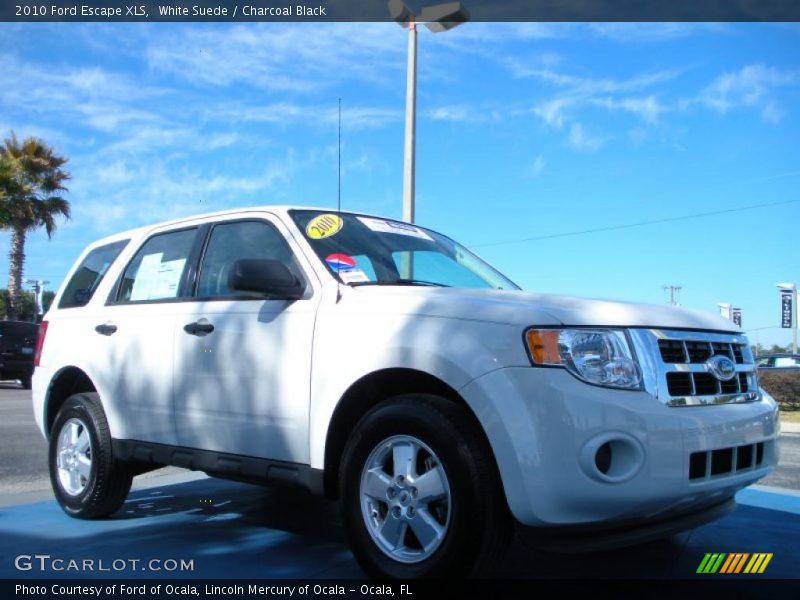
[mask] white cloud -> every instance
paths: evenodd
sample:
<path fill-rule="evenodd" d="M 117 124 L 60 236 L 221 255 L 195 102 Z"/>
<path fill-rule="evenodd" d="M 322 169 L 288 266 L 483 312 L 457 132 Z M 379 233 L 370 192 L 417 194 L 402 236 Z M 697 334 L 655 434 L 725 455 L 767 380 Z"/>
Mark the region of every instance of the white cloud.
<path fill-rule="evenodd" d="M 466 121 L 470 119 L 470 113 L 468 109 L 465 105 L 448 105 L 435 108 L 430 110 L 426 113 L 429 118 L 433 120 L 446 121 L 456 121 L 454 122 Z"/>
<path fill-rule="evenodd" d="M 135 177 L 135 173 L 129 169 L 125 162 L 121 160 L 116 161 L 93 170 L 93 177 L 96 184 L 115 186 L 131 182 Z"/>
<path fill-rule="evenodd" d="M 197 136 L 195 129 L 187 127 L 149 127 L 132 128 L 127 132 L 119 136 L 118 141 L 108 144 L 105 150 L 110 154 L 114 155 L 118 153 L 157 153 L 169 148 L 196 146 Z"/>
<path fill-rule="evenodd" d="M 546 165 L 546 162 L 543 156 L 540 154 L 535 157 L 533 162 L 530 167 L 529 172 L 530 176 L 534 178 L 538 177 L 543 171 Z"/>
<path fill-rule="evenodd" d="M 153 101 L 168 95 L 168 90 L 132 82 L 129 78 L 99 69 L 65 68 L 54 68 L 46 65 L 21 61 L 12 54 L 0 55 L 0 105 L 11 107 L 24 107 L 29 111 L 48 115 L 57 119 L 74 120 L 76 116 L 82 123 L 100 131 L 112 131 L 124 125 L 158 122 L 159 118 L 151 109 L 140 108 L 145 104 L 152 105 Z M 20 86 L 19 81 L 24 81 L 26 86 Z"/>
<path fill-rule="evenodd" d="M 611 97 L 596 98 L 591 101 L 594 105 L 613 110 L 622 110 L 633 114 L 640 118 L 647 123 L 653 123 L 657 122 L 661 114 L 669 110 L 653 95 L 645 97 L 628 97 L 619 99 Z"/>
<path fill-rule="evenodd" d="M 199 85 L 219 87 L 238 85 L 281 92 L 306 93 L 326 88 L 338 82 L 354 80 L 377 82 L 386 80 L 387 74 L 405 67 L 403 33 L 394 23 L 311 23 L 287 24 L 277 27 L 272 23 L 249 23 L 222 28 L 202 25 L 179 29 L 171 36 L 151 36 L 143 52 L 149 67 L 156 72 L 165 73 Z"/>
<path fill-rule="evenodd" d="M 490 121 L 498 121 L 501 117 L 501 112 L 495 108 L 484 106 L 465 104 L 453 104 L 440 106 L 429 110 L 424 113 L 426 117 L 436 121 L 444 121 L 470 123 L 484 123 Z"/>
<path fill-rule="evenodd" d="M 636 91 L 669 81 L 680 75 L 681 71 L 674 69 L 661 70 L 625 79 L 581 77 L 557 71 L 551 68 L 544 68 L 523 63 L 518 59 L 514 58 L 506 60 L 506 65 L 514 76 L 521 78 L 534 78 L 556 87 L 564 89 L 576 95 L 607 94 Z"/>
<path fill-rule="evenodd" d="M 300 123 L 311 125 L 336 125 L 338 121 L 338 106 L 333 104 L 323 105 L 310 104 L 306 105 L 287 102 L 280 102 L 260 106 L 248 105 L 228 105 L 207 109 L 203 111 L 206 118 L 231 122 L 256 122 L 280 125 L 290 125 Z M 401 109 L 364 106 L 343 106 L 342 111 L 342 128 L 359 129 L 379 128 L 402 119 L 403 113 Z"/>
<path fill-rule="evenodd" d="M 591 135 L 587 133 L 581 124 L 576 122 L 572 124 L 569 133 L 568 142 L 573 148 L 579 151 L 593 151 L 598 149 L 608 140 L 600 137 Z"/>
<path fill-rule="evenodd" d="M 660 42 L 687 37 L 697 33 L 710 32 L 726 32 L 726 26 L 719 23 L 689 23 L 685 22 L 677 23 L 652 23 L 593 23 L 589 25 L 589 30 L 597 36 L 622 43 L 637 43 Z"/>
<path fill-rule="evenodd" d="M 270 200 L 281 195 L 281 190 L 290 189 L 291 178 L 314 161 L 313 156 L 304 156 L 302 161 L 291 148 L 281 157 L 271 159 L 243 174 L 232 174 L 226 171 L 209 172 L 187 166 L 169 169 L 164 163 L 145 158 L 132 158 L 103 165 L 97 156 L 82 159 L 71 186 L 71 201 L 73 208 L 73 222 L 81 222 L 102 234 L 146 224 L 228 207 L 264 203 L 266 199 L 261 193 L 270 191 Z"/>
<path fill-rule="evenodd" d="M 243 137 L 234 132 L 228 132 L 226 133 L 219 133 L 211 135 L 204 145 L 205 150 L 213 150 L 232 146 L 241 141 Z"/>
<path fill-rule="evenodd" d="M 568 97 L 560 97 L 538 103 L 533 109 L 533 113 L 541 119 L 546 125 L 557 128 L 562 128 L 566 119 L 566 109 L 576 104 L 576 99 Z"/>
<path fill-rule="evenodd" d="M 535 104 L 531 110 L 545 125 L 557 129 L 561 129 L 572 123 L 568 133 L 568 142 L 571 147 L 581 151 L 596 150 L 605 143 L 606 139 L 587 135 L 581 123 L 575 122 L 576 116 L 581 109 L 589 106 L 633 114 L 649 125 L 656 123 L 661 115 L 670 109 L 653 94 L 642 96 L 632 96 L 628 94 L 657 86 L 678 76 L 681 72 L 675 69 L 663 70 L 647 73 L 624 79 L 601 77 L 581 77 L 546 68 L 528 67 L 515 60 L 509 66 L 517 77 L 533 77 L 560 90 L 556 95 Z"/>
<path fill-rule="evenodd" d="M 734 72 L 726 73 L 718 77 L 699 93 L 693 101 L 721 113 L 725 113 L 733 109 L 745 107 L 754 108 L 760 111 L 764 119 L 770 122 L 776 122 L 780 120 L 782 113 L 773 97 L 777 89 L 793 85 L 800 82 L 800 70 L 784 70 L 759 64 L 746 66 Z"/>
<path fill-rule="evenodd" d="M 766 103 L 761 112 L 763 120 L 772 124 L 776 124 L 780 123 L 785 115 L 785 112 L 774 102 L 771 101 Z"/>

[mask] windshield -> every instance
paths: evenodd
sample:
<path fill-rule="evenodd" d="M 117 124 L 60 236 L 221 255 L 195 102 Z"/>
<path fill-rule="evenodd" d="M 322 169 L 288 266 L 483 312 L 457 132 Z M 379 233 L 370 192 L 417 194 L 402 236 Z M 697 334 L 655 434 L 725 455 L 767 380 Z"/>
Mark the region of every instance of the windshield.
<path fill-rule="evenodd" d="M 291 210 L 290 215 L 317 255 L 330 271 L 344 283 L 352 285 L 412 285 L 469 288 L 521 289 L 503 275 L 462 246 L 447 237 L 427 229 L 401 222 L 346 213 L 330 213 L 306 210 Z"/>

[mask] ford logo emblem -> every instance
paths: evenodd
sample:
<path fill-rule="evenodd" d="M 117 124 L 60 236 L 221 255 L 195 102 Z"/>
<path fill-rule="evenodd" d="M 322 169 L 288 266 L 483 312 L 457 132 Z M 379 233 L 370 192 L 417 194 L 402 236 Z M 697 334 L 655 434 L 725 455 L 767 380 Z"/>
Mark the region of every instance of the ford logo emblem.
<path fill-rule="evenodd" d="M 707 360 L 706 363 L 707 370 L 720 381 L 728 381 L 734 378 L 736 374 L 735 364 L 729 357 L 720 355 L 714 355 Z"/>

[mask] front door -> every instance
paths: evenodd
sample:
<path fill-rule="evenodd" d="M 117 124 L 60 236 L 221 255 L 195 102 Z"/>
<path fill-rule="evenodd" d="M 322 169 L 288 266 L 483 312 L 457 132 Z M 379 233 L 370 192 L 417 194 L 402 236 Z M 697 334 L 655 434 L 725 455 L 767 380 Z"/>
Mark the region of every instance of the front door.
<path fill-rule="evenodd" d="M 314 294 L 310 281 L 290 243 L 288 232 L 278 220 L 265 217 L 257 219 L 224 221 L 213 224 L 201 259 L 194 300 L 187 304 L 174 330 L 175 365 L 174 408 L 179 441 L 182 446 L 228 453 L 304 463 L 308 462 L 308 425 L 312 335 L 319 294 Z M 248 295 L 229 289 L 228 277 L 234 262 L 240 259 L 270 259 L 282 261 L 299 278 L 308 284 L 304 299 L 289 301 Z"/>

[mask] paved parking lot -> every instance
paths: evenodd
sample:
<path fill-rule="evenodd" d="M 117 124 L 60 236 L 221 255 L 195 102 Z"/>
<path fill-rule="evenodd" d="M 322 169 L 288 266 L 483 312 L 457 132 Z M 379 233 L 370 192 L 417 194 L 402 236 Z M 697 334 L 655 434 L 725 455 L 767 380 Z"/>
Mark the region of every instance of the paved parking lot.
<path fill-rule="evenodd" d="M 159 577 L 165 573 L 147 571 L 149 559 L 192 560 L 193 570 L 169 572 L 170 577 L 213 578 L 346 578 L 363 576 L 346 546 L 336 505 L 296 489 L 269 489 L 212 479 L 175 469 L 163 470 L 138 481 L 123 509 L 109 520 L 91 522 L 69 519 L 51 499 L 45 467 L 45 444 L 34 428 L 28 393 L 6 387 L 0 390 L 0 433 L 7 442 L 0 447 L 0 577 L 20 577 L 32 580 L 47 577 L 116 576 Z M 581 577 L 633 577 L 676 578 L 697 577 L 695 570 L 707 552 L 770 552 L 775 554 L 764 576 L 775 578 L 799 578 L 796 559 L 800 551 L 800 492 L 757 486 L 740 492 L 738 510 L 721 520 L 671 538 L 633 548 L 579 555 L 562 555 L 533 550 L 516 542 L 496 576 L 506 578 Z M 121 571 L 92 572 L 16 570 L 13 559 L 22 554 L 46 554 L 54 558 L 104 560 L 107 567 L 114 559 L 136 559 L 140 562 Z M 797 485 L 797 447 L 800 434 L 787 433 L 782 438 L 782 480 Z"/>
<path fill-rule="evenodd" d="M 0 578 L 86 577 L 84 572 L 19 571 L 14 568 L 14 556 L 44 554 L 52 558 L 104 560 L 107 567 L 114 560 L 138 559 L 142 562 L 118 572 L 91 572 L 90 576 L 158 577 L 165 573 L 146 571 L 149 560 L 193 560 L 193 570 L 170 572 L 169 577 L 212 578 L 354 578 L 363 576 L 346 546 L 336 505 L 298 490 L 270 489 L 204 478 L 198 480 L 135 490 L 120 512 L 106 521 L 78 521 L 65 516 L 52 500 L 0 509 Z M 743 504 L 732 514 L 716 522 L 665 540 L 620 550 L 576 555 L 555 554 L 532 550 L 517 542 L 495 576 L 506 578 L 580 578 L 633 577 L 676 578 L 696 577 L 695 572 L 706 552 L 772 552 L 774 556 L 765 575 L 774 578 L 798 578 L 796 558 L 800 549 L 800 496 L 761 490 L 746 490 L 739 499 Z"/>

